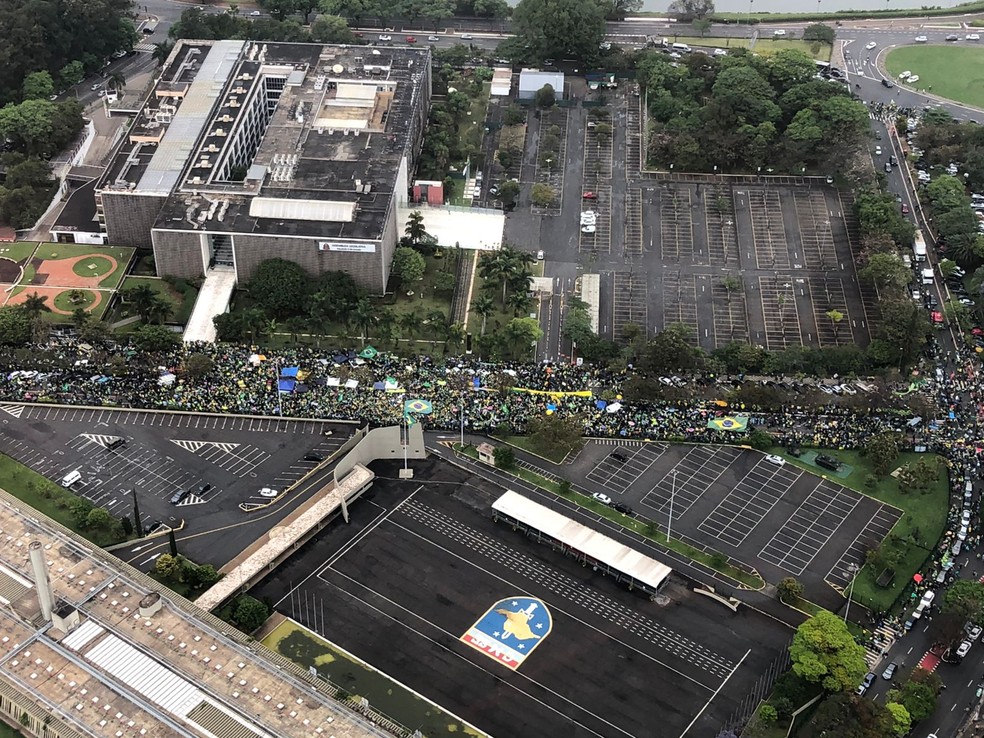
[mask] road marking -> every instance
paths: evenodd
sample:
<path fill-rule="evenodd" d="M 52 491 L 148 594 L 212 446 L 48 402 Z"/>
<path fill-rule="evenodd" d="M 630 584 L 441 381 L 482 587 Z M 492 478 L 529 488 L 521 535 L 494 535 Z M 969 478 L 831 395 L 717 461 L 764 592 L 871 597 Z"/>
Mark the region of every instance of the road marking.
<path fill-rule="evenodd" d="M 19 418 L 22 416 L 24 409 L 24 405 L 11 405 L 5 404 L 0 406 L 0 410 L 1 410 L 15 417 Z"/>
<path fill-rule="evenodd" d="M 217 448 L 227 453 L 231 454 L 241 445 L 237 443 L 206 441 L 180 440 L 171 439 L 171 442 L 192 453 L 196 453 L 203 448 L 208 447 L 212 447 Z"/>

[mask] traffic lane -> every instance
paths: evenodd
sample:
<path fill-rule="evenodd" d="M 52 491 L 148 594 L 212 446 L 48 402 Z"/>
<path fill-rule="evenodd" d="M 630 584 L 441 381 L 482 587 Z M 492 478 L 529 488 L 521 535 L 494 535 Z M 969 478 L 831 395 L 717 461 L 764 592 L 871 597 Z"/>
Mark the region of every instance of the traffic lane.
<path fill-rule="evenodd" d="M 213 525 L 209 528 L 192 530 L 182 528 L 175 531 L 175 538 L 179 552 L 200 564 L 211 563 L 218 569 L 232 559 L 254 541 L 262 540 L 273 527 L 333 480 L 333 464 L 314 473 L 295 489 L 266 508 L 250 513 L 241 512 L 238 520 L 231 516 L 226 523 Z M 164 535 L 136 540 L 131 545 L 112 551 L 115 556 L 143 571 L 149 571 L 160 554 L 169 552 L 169 535 Z"/>

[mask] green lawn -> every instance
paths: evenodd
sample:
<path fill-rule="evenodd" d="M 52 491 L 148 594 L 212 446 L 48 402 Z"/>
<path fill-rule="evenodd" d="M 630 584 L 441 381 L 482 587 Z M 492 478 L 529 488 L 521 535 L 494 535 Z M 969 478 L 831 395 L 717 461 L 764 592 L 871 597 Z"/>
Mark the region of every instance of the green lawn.
<path fill-rule="evenodd" d="M 119 539 L 99 534 L 91 535 L 87 532 L 79 530 L 69 510 L 69 504 L 75 496 L 52 481 L 40 475 L 6 455 L 0 454 L 0 488 L 66 527 L 89 539 L 99 547 L 118 543 Z"/>
<path fill-rule="evenodd" d="M 880 572 L 872 570 L 871 566 L 865 566 L 856 578 L 853 591 L 853 599 L 874 610 L 889 610 L 914 573 L 920 569 L 944 530 L 949 502 L 949 488 L 945 462 L 940 458 L 940 470 L 935 485 L 926 493 L 912 492 L 902 493 L 894 477 L 887 476 L 879 480 L 874 488 L 865 487 L 865 481 L 871 472 L 869 461 L 857 451 L 818 449 L 822 453 L 828 453 L 854 468 L 846 478 L 836 477 L 832 480 L 904 511 L 892 532 L 900 539 L 901 559 L 892 585 L 887 588 L 878 587 L 875 582 Z M 928 455 L 909 452 L 901 453 L 893 469 L 908 463 L 913 463 Z M 773 453 L 780 454 L 792 463 L 815 474 L 821 471 L 790 456 L 782 449 L 773 449 Z"/>
<path fill-rule="evenodd" d="M 903 46 L 891 51 L 884 62 L 888 71 L 894 78 L 902 71 L 909 70 L 920 77 L 914 87 L 922 91 L 930 91 L 936 95 L 959 102 L 984 108 L 984 47 L 929 45 Z"/>
<path fill-rule="evenodd" d="M 759 37 L 752 49 L 755 53 L 766 57 L 771 56 L 785 49 L 795 49 L 803 52 L 815 59 L 823 61 L 829 61 L 833 48 L 828 44 L 791 39 L 774 39 L 770 37 Z M 724 48 L 749 48 L 750 39 L 735 37 L 692 37 L 678 36 L 670 39 L 674 43 L 685 43 L 695 48 L 703 47 L 705 49 Z"/>
<path fill-rule="evenodd" d="M 23 734 L 19 731 L 15 730 L 4 723 L 0 722 L 0 738 L 23 738 Z"/>
<path fill-rule="evenodd" d="M 0 246 L 0 257 L 19 262 L 31 256 L 38 246 L 38 242 L 15 242 Z"/>
<path fill-rule="evenodd" d="M 477 97 L 472 99 L 467 115 L 467 119 L 460 128 L 460 151 L 470 154 L 473 171 L 481 167 L 481 155 L 487 109 L 490 97 L 491 82 L 483 82 L 481 94 Z"/>
<path fill-rule="evenodd" d="M 127 276 L 120 285 L 120 292 L 144 285 L 149 286 L 160 297 L 172 305 L 174 311 L 168 322 L 183 324 L 187 322 L 198 294 L 198 289 L 183 279 L 171 279 L 167 280 L 151 277 L 135 277 Z M 127 317 L 127 306 L 121 303 L 115 310 L 114 319 Z"/>
<path fill-rule="evenodd" d="M 53 302 L 55 308 L 70 312 L 80 308 L 85 309 L 92 305 L 96 298 L 96 293 L 86 289 L 79 289 L 78 292 L 81 293 L 82 299 L 73 303 L 71 299 L 73 290 L 64 290 L 56 295 Z M 55 316 L 63 319 L 69 316 Z"/>
<path fill-rule="evenodd" d="M 50 260 L 91 256 L 108 256 L 116 260 L 117 268 L 106 275 L 99 283 L 99 288 L 110 289 L 115 289 L 120 283 L 134 253 L 135 249 L 127 247 L 109 247 L 75 244 L 53 243 L 42 243 L 37 248 L 34 255 L 37 259 Z M 29 284 L 26 273 L 22 284 Z"/>
<path fill-rule="evenodd" d="M 262 641 L 265 646 L 307 669 L 313 667 L 322 676 L 354 698 L 365 697 L 371 706 L 399 723 L 432 738 L 474 738 L 483 735 L 378 671 L 358 660 L 328 641 L 288 620 L 280 624 Z"/>

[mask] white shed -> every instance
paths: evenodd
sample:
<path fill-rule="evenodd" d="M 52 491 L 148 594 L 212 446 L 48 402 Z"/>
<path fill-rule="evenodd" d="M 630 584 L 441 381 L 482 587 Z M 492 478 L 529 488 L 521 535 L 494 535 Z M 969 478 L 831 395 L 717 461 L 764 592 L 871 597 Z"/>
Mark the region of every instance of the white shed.
<path fill-rule="evenodd" d="M 538 91 L 548 84 L 553 87 L 556 99 L 564 99 L 564 74 L 560 72 L 551 72 L 534 69 L 524 69 L 520 72 L 518 97 L 522 100 L 533 99 Z"/>

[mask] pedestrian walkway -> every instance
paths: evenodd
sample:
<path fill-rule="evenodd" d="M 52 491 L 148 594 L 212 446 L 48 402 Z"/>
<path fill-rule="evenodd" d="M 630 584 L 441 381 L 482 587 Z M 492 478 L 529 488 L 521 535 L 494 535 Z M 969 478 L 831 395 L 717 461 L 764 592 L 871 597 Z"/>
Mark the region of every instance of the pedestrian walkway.
<path fill-rule="evenodd" d="M 874 631 L 871 643 L 866 649 L 866 659 L 869 669 L 874 669 L 883 658 L 886 653 L 890 650 L 895 641 L 903 635 L 890 624 L 882 624 Z"/>
<path fill-rule="evenodd" d="M 941 662 L 941 658 L 930 651 L 927 651 L 919 662 L 918 667 L 930 673 L 934 672 Z"/>

